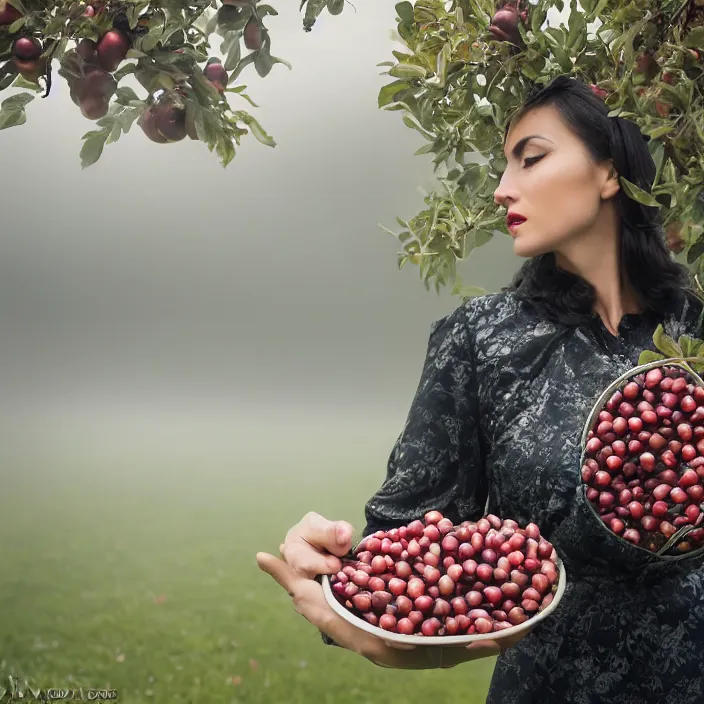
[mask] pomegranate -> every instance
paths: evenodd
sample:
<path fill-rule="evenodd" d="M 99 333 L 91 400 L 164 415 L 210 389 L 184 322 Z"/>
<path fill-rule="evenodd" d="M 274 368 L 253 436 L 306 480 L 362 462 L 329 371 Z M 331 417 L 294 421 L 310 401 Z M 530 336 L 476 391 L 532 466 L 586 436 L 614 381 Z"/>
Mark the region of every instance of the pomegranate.
<path fill-rule="evenodd" d="M 554 548 L 533 522 L 522 529 L 515 521 L 501 519 L 491 513 L 475 523 L 466 522 L 456 527 L 438 511 L 430 511 L 420 520 L 386 531 L 379 531 L 361 541 L 351 557 L 344 558 L 342 569 L 330 579 L 332 591 L 338 601 L 355 615 L 382 629 L 405 635 L 443 636 L 492 633 L 522 623 L 533 617 L 552 602 L 559 576 Z M 423 536 L 423 544 L 414 537 L 409 542 L 405 560 L 391 548 L 411 536 Z M 454 558 L 470 552 L 474 556 L 457 562 Z"/>
<path fill-rule="evenodd" d="M 683 367 L 672 366 L 655 368 L 626 380 L 597 414 L 588 433 L 581 475 L 587 498 L 607 528 L 624 540 L 652 552 L 661 550 L 667 539 L 682 526 L 694 525 L 702 514 L 704 495 L 704 412 L 700 412 L 704 391 Z M 704 532 L 679 544 L 678 552 L 704 547 Z"/>

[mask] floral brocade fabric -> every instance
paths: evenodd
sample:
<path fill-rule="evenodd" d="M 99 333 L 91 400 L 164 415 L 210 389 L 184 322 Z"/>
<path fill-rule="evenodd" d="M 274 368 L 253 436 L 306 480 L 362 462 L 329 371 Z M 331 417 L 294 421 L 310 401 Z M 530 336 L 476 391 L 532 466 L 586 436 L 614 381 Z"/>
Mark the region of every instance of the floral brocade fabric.
<path fill-rule="evenodd" d="M 659 322 L 675 340 L 681 335 L 702 336 L 698 324 L 701 307 L 695 298 L 682 294 L 663 317 L 650 313 L 625 315 L 615 337 L 596 314 L 582 325 L 563 325 L 546 321 L 515 299 L 515 294 L 509 291 L 472 299 L 432 325 L 420 382 L 404 427 L 390 454 L 385 481 L 366 505 L 366 534 L 404 524 L 436 508 L 456 522 L 475 520 L 486 512 L 525 523 L 533 521 L 554 545 L 567 570 L 567 589 L 556 611 L 528 635 L 498 658 L 486 704 L 675 704 L 704 703 L 704 557 L 697 556 L 673 562 L 644 552 L 610 534 L 591 510 L 580 487 L 581 434 L 595 402 L 608 385 L 637 364 L 641 350 L 654 349 L 652 337 Z"/>

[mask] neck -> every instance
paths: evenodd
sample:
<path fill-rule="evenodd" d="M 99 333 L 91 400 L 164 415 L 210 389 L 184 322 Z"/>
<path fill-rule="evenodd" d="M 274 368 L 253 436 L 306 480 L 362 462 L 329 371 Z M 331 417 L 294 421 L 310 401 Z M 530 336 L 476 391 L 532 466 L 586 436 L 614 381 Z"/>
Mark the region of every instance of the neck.
<path fill-rule="evenodd" d="M 580 276 L 594 287 L 596 296 L 594 310 L 602 319 L 605 325 L 613 334 L 618 335 L 618 326 L 623 315 L 629 313 L 641 313 L 642 309 L 635 291 L 628 281 L 622 268 L 619 245 L 619 239 L 616 228 L 602 227 L 571 243 L 568 247 L 554 253 L 557 267 Z"/>

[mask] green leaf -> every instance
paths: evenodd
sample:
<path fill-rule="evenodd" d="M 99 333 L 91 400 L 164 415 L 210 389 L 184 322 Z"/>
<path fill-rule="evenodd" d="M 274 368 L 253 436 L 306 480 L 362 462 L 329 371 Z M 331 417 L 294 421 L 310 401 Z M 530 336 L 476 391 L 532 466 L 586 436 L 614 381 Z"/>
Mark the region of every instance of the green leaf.
<path fill-rule="evenodd" d="M 620 176 L 619 181 L 627 195 L 632 199 L 644 205 L 652 207 L 661 208 L 661 204 L 651 195 L 641 189 L 637 186 L 626 179 L 622 176 Z"/>
<path fill-rule="evenodd" d="M 241 97 L 249 102 L 252 106 L 256 108 L 261 107 L 253 101 L 244 91 L 247 87 L 244 85 L 233 88 L 229 88 L 225 89 L 225 92 L 238 94 Z"/>
<path fill-rule="evenodd" d="M 683 351 L 674 339 L 666 335 L 662 324 L 659 324 L 653 336 L 653 341 L 657 349 L 668 357 L 679 357 L 683 356 Z"/>
<path fill-rule="evenodd" d="M 27 93 L 21 93 L 12 96 L 4 100 L 0 106 L 0 130 L 18 126 L 26 123 L 27 118 L 25 108 L 28 103 L 35 99 L 34 95 Z"/>
<path fill-rule="evenodd" d="M 110 134 L 109 130 L 89 132 L 86 136 L 85 141 L 80 153 L 82 168 L 84 169 L 96 163 L 102 154 L 106 141 Z"/>
<path fill-rule="evenodd" d="M 414 153 L 414 156 L 422 155 L 434 152 L 435 147 L 435 143 L 429 143 L 417 149 Z"/>
<path fill-rule="evenodd" d="M 345 0 L 328 0 L 327 4 L 327 8 L 329 13 L 334 16 L 340 15 L 344 8 L 344 4 Z"/>
<path fill-rule="evenodd" d="M 227 33 L 226 37 L 221 46 L 221 53 L 225 55 L 225 59 L 223 66 L 227 72 L 234 70 L 239 62 L 241 57 L 241 45 L 240 40 L 241 36 L 241 32 L 237 31 L 233 31 Z"/>
<path fill-rule="evenodd" d="M 158 29 L 153 29 L 143 38 L 139 45 L 141 51 L 147 53 L 148 53 L 155 49 L 157 45 L 162 39 L 162 30 Z M 128 58 L 132 58 L 129 55 L 128 53 Z"/>
<path fill-rule="evenodd" d="M 425 78 L 428 72 L 423 67 L 407 64 L 400 63 L 393 67 L 388 72 L 388 74 L 396 78 Z"/>
<path fill-rule="evenodd" d="M 472 285 L 464 285 L 461 278 L 457 276 L 452 290 L 451 295 L 458 295 L 465 298 L 471 298 L 486 295 L 488 292 L 484 289 L 480 287 Z"/>
<path fill-rule="evenodd" d="M 484 230 L 476 230 L 474 236 L 475 243 L 476 247 L 480 247 L 487 243 L 493 238 L 494 234 L 493 232 Z"/>
<path fill-rule="evenodd" d="M 260 77 L 267 77 L 273 66 L 273 62 L 268 52 L 262 50 L 257 52 L 256 52 L 254 61 L 255 69 Z"/>
<path fill-rule="evenodd" d="M 314 25 L 318 16 L 320 15 L 322 11 L 326 6 L 326 0 L 307 0 L 303 24 L 305 31 L 310 31 Z"/>
<path fill-rule="evenodd" d="M 397 80 L 382 87 L 378 96 L 378 107 L 381 108 L 393 102 L 396 95 L 402 91 L 409 88 L 408 83 L 403 80 Z"/>
<path fill-rule="evenodd" d="M 133 101 L 139 102 L 141 100 L 139 98 L 132 88 L 125 86 L 118 88 L 116 92 L 116 97 L 117 101 L 123 104 L 128 104 Z"/>
<path fill-rule="evenodd" d="M 244 68 L 255 61 L 255 53 L 251 53 L 246 56 L 240 60 L 235 69 L 231 75 L 229 80 L 228 85 L 233 84 Z"/>
<path fill-rule="evenodd" d="M 684 357 L 691 357 L 697 355 L 702 341 L 694 339 L 684 335 L 679 337 L 678 342 Z"/>
<path fill-rule="evenodd" d="M 220 157 L 223 168 L 226 168 L 234 158 L 235 154 L 235 148 L 231 139 L 224 138 L 217 141 L 216 152 Z"/>
<path fill-rule="evenodd" d="M 0 110 L 0 130 L 1 130 L 25 124 L 27 118 L 25 109 L 13 110 L 4 110 Z"/>
<path fill-rule="evenodd" d="M 273 55 L 269 55 L 270 60 L 274 64 L 280 64 L 284 65 L 290 70 L 292 70 L 292 66 L 291 63 L 279 57 L 277 57 Z"/>
<path fill-rule="evenodd" d="M 130 109 L 125 109 L 119 117 L 122 130 L 125 134 L 129 132 L 134 122 L 142 112 L 143 107 L 133 107 Z"/>
<path fill-rule="evenodd" d="M 257 140 L 261 143 L 267 146 L 273 147 L 277 146 L 275 140 L 269 135 L 265 131 L 257 120 L 252 116 L 245 112 L 238 112 L 234 115 L 240 120 L 245 123 Z"/>
<path fill-rule="evenodd" d="M 29 103 L 35 99 L 35 96 L 28 93 L 19 93 L 21 94 L 16 94 L 5 99 L 0 106 L 4 110 L 16 110 L 25 108 Z"/>
<path fill-rule="evenodd" d="M 20 88 L 33 91 L 37 93 L 43 92 L 42 86 L 24 79 L 22 75 L 18 75 L 12 86 L 14 88 Z"/>
<path fill-rule="evenodd" d="M 561 45 L 556 45 L 551 48 L 554 55 L 563 72 L 570 74 L 574 67 L 571 57 L 565 49 Z"/>
<path fill-rule="evenodd" d="M 417 131 L 428 140 L 433 140 L 434 136 L 426 131 L 421 125 L 408 115 L 404 115 L 403 120 L 404 124 L 413 129 Z"/>
<path fill-rule="evenodd" d="M 134 74 L 137 67 L 136 64 L 131 63 L 127 63 L 122 65 L 113 75 L 114 79 L 118 82 L 127 75 Z"/>
<path fill-rule="evenodd" d="M 17 75 L 17 71 L 13 72 L 9 72 L 0 78 L 0 91 L 4 90 L 11 85 Z"/>
<path fill-rule="evenodd" d="M 688 48 L 699 49 L 704 48 L 704 25 L 690 30 L 684 40 L 683 45 Z"/>
<path fill-rule="evenodd" d="M 412 3 L 407 1 L 396 3 L 395 8 L 396 12 L 401 21 L 405 23 L 412 24 L 414 21 L 414 12 Z"/>
<path fill-rule="evenodd" d="M 278 16 L 278 11 L 270 5 L 266 4 L 261 4 L 257 6 L 257 12 L 260 18 L 264 18 L 268 15 L 274 16 Z"/>
<path fill-rule="evenodd" d="M 26 15 L 18 19 L 8 27 L 8 34 L 13 35 L 17 33 L 25 24 L 28 20 L 28 17 Z"/>
<path fill-rule="evenodd" d="M 661 360 L 666 358 L 665 356 L 656 352 L 649 350 L 644 350 L 640 355 L 638 361 L 638 365 L 648 364 L 652 362 Z"/>
<path fill-rule="evenodd" d="M 567 46 L 570 50 L 574 47 L 581 34 L 586 28 L 586 20 L 583 12 L 578 9 L 576 0 L 571 0 L 571 9 L 568 21 L 568 26 L 569 30 L 567 42 Z"/>
<path fill-rule="evenodd" d="M 690 247 L 687 253 L 687 264 L 693 264 L 695 260 L 696 260 L 704 254 L 704 239 L 699 239 Z"/>

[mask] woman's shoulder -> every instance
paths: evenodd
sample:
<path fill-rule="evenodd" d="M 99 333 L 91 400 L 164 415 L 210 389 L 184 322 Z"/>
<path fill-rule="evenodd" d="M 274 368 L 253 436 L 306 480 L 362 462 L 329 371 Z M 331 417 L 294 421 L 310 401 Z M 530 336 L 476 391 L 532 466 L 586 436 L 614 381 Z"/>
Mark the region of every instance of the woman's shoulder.
<path fill-rule="evenodd" d="M 554 325 L 541 319 L 534 313 L 524 307 L 512 291 L 507 289 L 496 293 L 490 293 L 465 299 L 450 313 L 431 323 L 431 343 L 433 347 L 441 348 L 447 345 L 468 350 L 480 361 L 498 355 L 510 355 L 520 341 L 553 332 Z"/>
<path fill-rule="evenodd" d="M 533 330 L 538 325 L 543 325 L 545 321 L 520 301 L 513 290 L 505 289 L 495 293 L 490 293 L 468 299 L 462 305 L 462 314 L 476 339 L 481 340 L 488 336 L 500 334 L 505 331 L 509 335 L 519 334 L 523 330 Z"/>

